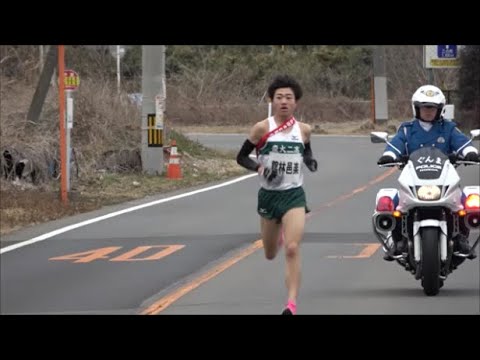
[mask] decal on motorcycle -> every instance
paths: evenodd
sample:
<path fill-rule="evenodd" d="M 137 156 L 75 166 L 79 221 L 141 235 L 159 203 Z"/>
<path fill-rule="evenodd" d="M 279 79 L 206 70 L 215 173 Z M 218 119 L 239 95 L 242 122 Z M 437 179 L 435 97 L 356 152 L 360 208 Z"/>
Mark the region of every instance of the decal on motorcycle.
<path fill-rule="evenodd" d="M 417 159 L 417 163 L 422 164 L 415 167 L 415 170 L 420 172 L 429 171 L 441 171 L 442 169 L 442 159 L 439 157 L 433 158 L 435 157 L 428 156 L 426 157 L 422 156 Z"/>
<path fill-rule="evenodd" d="M 441 174 L 446 161 L 449 158 L 438 149 L 434 147 L 427 147 L 418 150 L 413 153 L 410 158 L 413 164 L 415 170 L 417 174 L 420 179 L 433 179 L 438 178 Z"/>
<path fill-rule="evenodd" d="M 441 171 L 442 167 L 441 165 L 437 165 L 431 164 L 433 165 L 424 164 L 426 165 L 420 165 L 415 167 L 415 170 L 420 172 L 427 171 Z"/>
<path fill-rule="evenodd" d="M 429 156 L 426 157 L 424 156 L 417 158 L 417 162 L 421 164 L 426 163 L 431 163 L 442 164 L 442 159 L 439 157 L 433 158 Z"/>

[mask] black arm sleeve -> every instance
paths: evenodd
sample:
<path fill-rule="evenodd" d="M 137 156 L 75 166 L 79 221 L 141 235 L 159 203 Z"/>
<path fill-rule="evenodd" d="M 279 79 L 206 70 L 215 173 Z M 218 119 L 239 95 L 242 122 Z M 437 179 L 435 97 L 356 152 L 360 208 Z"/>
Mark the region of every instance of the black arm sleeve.
<path fill-rule="evenodd" d="M 317 170 L 318 166 L 317 162 L 313 157 L 313 155 L 310 142 L 304 144 L 304 149 L 303 160 L 305 164 L 309 169 L 309 170 L 313 172 Z"/>
<path fill-rule="evenodd" d="M 247 139 L 244 143 L 237 156 L 237 163 L 243 167 L 249 170 L 253 171 L 257 171 L 259 167 L 259 165 L 256 161 L 252 160 L 249 156 L 255 147 L 255 145 Z"/>
<path fill-rule="evenodd" d="M 304 156 L 304 162 L 306 163 L 310 161 L 312 159 L 313 155 L 310 142 L 304 144 L 304 153 L 303 158 Z"/>

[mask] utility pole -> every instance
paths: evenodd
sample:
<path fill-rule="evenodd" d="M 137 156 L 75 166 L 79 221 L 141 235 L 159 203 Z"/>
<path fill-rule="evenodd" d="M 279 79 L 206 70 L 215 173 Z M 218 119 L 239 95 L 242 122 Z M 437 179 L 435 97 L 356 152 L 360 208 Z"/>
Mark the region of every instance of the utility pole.
<path fill-rule="evenodd" d="M 38 82 L 36 90 L 34 94 L 27 116 L 27 120 L 37 124 L 39 118 L 50 86 L 50 82 L 55 68 L 57 64 L 57 46 L 50 46 L 48 51 L 46 60 L 41 73 L 40 78 Z"/>
<path fill-rule="evenodd" d="M 109 46 L 109 51 L 112 56 L 116 59 L 116 63 L 117 85 L 117 94 L 120 94 L 121 84 L 121 60 L 124 56 L 126 52 L 126 49 L 124 45 L 115 45 L 113 46 Z"/>
<path fill-rule="evenodd" d="M 142 46 L 142 117 L 141 121 L 142 127 L 142 170 L 148 174 L 162 174 L 164 169 L 163 149 L 164 135 L 164 116 L 166 100 L 165 61 L 165 45 L 153 45 L 151 46 Z"/>
<path fill-rule="evenodd" d="M 65 129 L 65 82 L 64 78 L 65 72 L 64 58 L 65 52 L 65 45 L 58 45 L 58 49 L 59 50 L 55 52 L 58 54 L 58 70 L 59 108 L 59 125 L 60 143 L 61 177 L 61 187 L 60 192 L 62 201 L 65 206 L 68 205 L 67 175 L 67 157 Z M 49 48 L 57 48 L 57 46 L 52 46 Z"/>
<path fill-rule="evenodd" d="M 44 45 L 39 45 L 39 69 L 40 75 L 42 71 L 44 66 Z"/>
<path fill-rule="evenodd" d="M 433 85 L 434 85 L 434 79 L 433 68 L 427 68 L 427 74 L 428 84 Z"/>
<path fill-rule="evenodd" d="M 385 61 L 385 50 L 383 46 L 379 46 L 375 45 L 373 49 L 373 62 L 374 84 L 374 103 L 375 123 L 385 123 L 388 119 L 388 106 L 387 87 L 387 83 Z"/>

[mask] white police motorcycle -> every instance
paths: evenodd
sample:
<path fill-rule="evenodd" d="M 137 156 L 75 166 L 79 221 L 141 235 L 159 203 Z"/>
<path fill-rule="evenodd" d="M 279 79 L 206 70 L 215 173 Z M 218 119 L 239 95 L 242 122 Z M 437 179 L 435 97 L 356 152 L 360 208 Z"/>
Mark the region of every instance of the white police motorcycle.
<path fill-rule="evenodd" d="M 425 294 L 429 296 L 437 295 L 447 276 L 461 264 L 469 254 L 464 254 L 454 251 L 455 245 L 453 240 L 463 227 L 478 230 L 480 225 L 480 209 L 479 204 L 480 186 L 466 186 L 461 189 L 460 178 L 455 168 L 460 165 L 480 165 L 476 162 L 458 160 L 455 155 L 448 156 L 435 147 L 425 147 L 417 150 L 393 163 L 379 165 L 383 167 L 397 166 L 402 170 L 398 179 L 399 188 L 383 188 L 377 193 L 375 210 L 373 216 L 373 231 L 382 245 L 384 251 L 414 276 L 416 280 L 420 280 Z M 406 245 L 400 254 L 391 255 L 392 234 L 393 230 L 403 238 Z M 371 143 L 389 143 L 389 135 L 385 132 L 371 132 Z M 480 129 L 470 131 L 472 139 L 480 136 Z M 472 247 L 471 254 L 480 241 L 479 235 Z"/>

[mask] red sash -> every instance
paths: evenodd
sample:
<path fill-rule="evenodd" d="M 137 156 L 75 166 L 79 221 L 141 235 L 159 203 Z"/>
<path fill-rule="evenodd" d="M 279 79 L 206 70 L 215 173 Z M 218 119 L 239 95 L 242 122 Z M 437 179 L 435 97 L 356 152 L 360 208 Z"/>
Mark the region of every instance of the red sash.
<path fill-rule="evenodd" d="M 256 146 L 256 150 L 257 156 L 259 151 L 265 144 L 268 138 L 274 135 L 291 127 L 296 123 L 296 119 L 292 116 L 291 118 L 283 122 L 283 123 L 273 130 L 264 135 L 257 144 Z"/>

